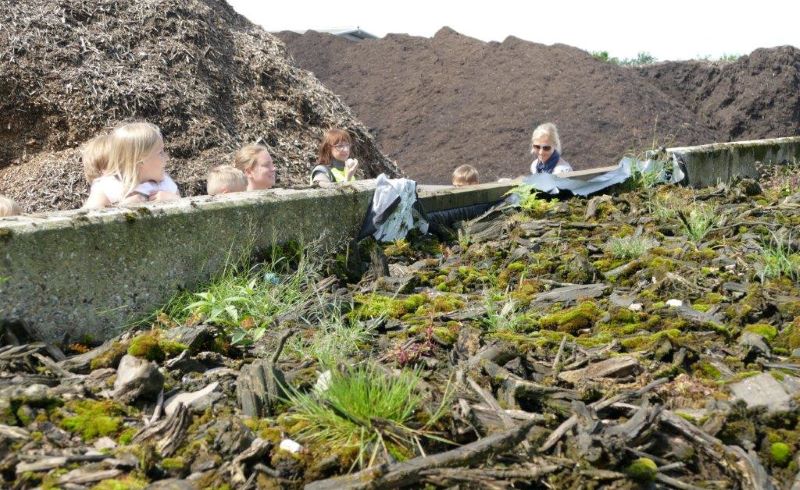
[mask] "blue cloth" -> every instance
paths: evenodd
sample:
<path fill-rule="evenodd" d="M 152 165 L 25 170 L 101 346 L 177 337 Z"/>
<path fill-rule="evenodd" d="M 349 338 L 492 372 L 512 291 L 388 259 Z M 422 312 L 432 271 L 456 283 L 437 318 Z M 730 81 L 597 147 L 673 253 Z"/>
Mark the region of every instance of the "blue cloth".
<path fill-rule="evenodd" d="M 548 160 L 544 162 L 539 161 L 536 166 L 537 173 L 545 173 L 552 174 L 560 158 L 559 151 L 554 149 L 552 154 Z"/>

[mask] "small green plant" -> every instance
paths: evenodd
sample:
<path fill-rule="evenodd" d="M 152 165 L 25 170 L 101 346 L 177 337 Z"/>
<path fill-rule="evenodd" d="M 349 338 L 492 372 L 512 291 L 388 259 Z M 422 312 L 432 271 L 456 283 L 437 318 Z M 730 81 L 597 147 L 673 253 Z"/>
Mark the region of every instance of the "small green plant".
<path fill-rule="evenodd" d="M 693 206 L 688 215 L 680 210 L 676 211 L 683 225 L 684 231 L 688 238 L 695 243 L 700 243 L 705 237 L 715 226 L 717 217 L 715 208 L 701 204 Z"/>
<path fill-rule="evenodd" d="M 758 261 L 756 267 L 758 274 L 763 283 L 766 279 L 777 278 L 783 276 L 795 281 L 800 280 L 800 254 L 793 253 L 789 244 L 778 236 L 773 234 L 772 240 L 761 243 L 761 253 Z"/>
<path fill-rule="evenodd" d="M 486 312 L 486 316 L 482 323 L 489 331 L 496 332 L 501 332 L 505 331 L 518 332 L 522 330 L 527 320 L 526 316 L 517 312 L 517 304 L 513 299 L 506 302 L 499 308 L 495 301 L 489 300 L 485 302 Z"/>
<path fill-rule="evenodd" d="M 655 195 L 655 196 L 648 200 L 648 207 L 650 214 L 658 220 L 664 222 L 669 221 L 677 217 L 676 209 L 680 207 L 676 205 L 675 200 L 668 196 Z"/>
<path fill-rule="evenodd" d="M 552 201 L 540 198 L 538 190 L 530 184 L 520 184 L 509 191 L 505 195 L 516 194 L 519 196 L 520 200 L 519 204 L 522 209 L 534 217 L 540 217 L 556 207 L 556 204 Z"/>
<path fill-rule="evenodd" d="M 467 250 L 471 242 L 471 237 L 468 231 L 462 229 L 458 229 L 458 242 L 462 252 Z"/>
<path fill-rule="evenodd" d="M 288 345 L 288 350 L 303 359 L 314 358 L 324 368 L 334 369 L 339 365 L 343 363 L 367 344 L 374 334 L 374 330 L 364 322 L 354 319 L 351 323 L 347 322 L 339 306 L 334 306 L 332 313 L 320 319 L 316 324 L 313 335 L 310 339 L 304 339 L 300 337 L 295 337 L 292 343 Z M 320 309 L 327 307 L 324 305 L 320 305 Z"/>
<path fill-rule="evenodd" d="M 652 241 L 642 236 L 630 236 L 621 238 L 611 238 L 608 242 L 607 249 L 614 258 L 628 260 L 641 256 L 652 246 Z"/>
<path fill-rule="evenodd" d="M 653 64 L 657 62 L 657 60 L 654 56 L 647 52 L 640 52 L 633 58 L 626 58 L 620 61 L 620 64 L 624 66 L 641 66 Z"/>
<path fill-rule="evenodd" d="M 618 58 L 610 56 L 608 51 L 592 51 L 591 54 L 593 58 L 599 61 L 606 62 L 613 64 L 619 65 L 620 61 Z"/>
<path fill-rule="evenodd" d="M 391 375 L 373 364 L 366 364 L 339 371 L 334 371 L 327 388 L 314 393 L 291 392 L 289 399 L 293 413 L 288 416 L 289 422 L 302 429 L 296 434 L 299 439 L 332 451 L 357 450 L 356 465 L 370 466 L 381 451 L 396 458 L 410 457 L 420 445 L 420 436 L 436 437 L 427 431 L 444 412 L 440 409 L 423 424 L 418 422 L 423 399 L 417 392 L 417 387 L 421 379 L 418 371 L 405 370 L 396 375 Z"/>
<path fill-rule="evenodd" d="M 313 284 L 318 276 L 317 270 L 308 257 L 310 251 L 299 256 L 295 269 L 288 266 L 288 259 L 273 257 L 270 261 L 251 267 L 247 265 L 236 267 L 230 266 L 198 292 L 184 292 L 173 298 L 163 310 L 167 317 L 179 324 L 205 322 L 224 327 L 231 337 L 232 343 L 246 345 L 260 339 L 276 317 L 294 309 L 313 298 Z"/>
<path fill-rule="evenodd" d="M 728 63 L 737 61 L 737 60 L 743 56 L 743 55 L 740 54 L 726 53 L 721 54 L 718 59 L 719 62 Z"/>

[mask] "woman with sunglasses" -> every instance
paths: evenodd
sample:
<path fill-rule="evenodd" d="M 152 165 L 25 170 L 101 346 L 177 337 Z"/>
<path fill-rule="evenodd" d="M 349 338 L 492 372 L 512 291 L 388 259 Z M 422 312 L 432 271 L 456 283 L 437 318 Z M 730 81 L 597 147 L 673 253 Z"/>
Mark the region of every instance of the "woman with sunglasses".
<path fill-rule="evenodd" d="M 343 182 L 355 180 L 355 172 L 358 166 L 358 160 L 350 157 L 350 152 L 352 145 L 352 141 L 348 132 L 342 129 L 335 128 L 326 131 L 318 153 L 318 164 L 311 170 L 311 184 L 318 182 Z"/>
<path fill-rule="evenodd" d="M 545 123 L 538 126 L 533 132 L 531 152 L 535 158 L 530 167 L 532 174 L 543 173 L 557 174 L 572 171 L 571 165 L 560 156 L 561 146 L 560 140 L 556 126 L 552 123 Z"/>

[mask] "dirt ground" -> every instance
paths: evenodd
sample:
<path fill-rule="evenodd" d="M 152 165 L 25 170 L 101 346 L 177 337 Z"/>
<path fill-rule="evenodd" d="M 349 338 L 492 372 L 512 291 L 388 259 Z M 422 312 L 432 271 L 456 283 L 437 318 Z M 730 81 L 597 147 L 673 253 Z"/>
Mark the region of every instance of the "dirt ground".
<path fill-rule="evenodd" d="M 356 151 L 364 162 L 363 177 L 385 172 L 396 176 L 398 169 L 381 154 L 364 127 L 337 96 L 322 86 L 313 76 L 289 63 L 282 43 L 235 12 L 226 2 L 217 0 L 159 0 L 155 9 L 153 2 L 78 0 L 71 1 L 41 0 L 22 2 L 0 0 L 0 159 L 0 193 L 18 200 L 27 212 L 77 208 L 88 193 L 88 185 L 83 178 L 77 147 L 99 132 L 125 120 L 144 119 L 161 126 L 171 160 L 167 170 L 187 195 L 204 192 L 204 179 L 209 167 L 229 162 L 233 151 L 241 145 L 261 140 L 268 145 L 277 165 L 279 186 L 305 185 L 323 130 L 336 125 L 350 130 L 356 138 Z"/>
<path fill-rule="evenodd" d="M 328 88 L 340 95 L 377 137 L 379 147 L 411 177 L 423 182 L 448 183 L 453 168 L 465 162 L 477 166 L 484 181 L 526 173 L 530 164 L 529 141 L 532 130 L 539 122 L 554 121 L 560 129 L 564 157 L 577 169 L 614 164 L 623 154 L 662 145 L 686 145 L 753 137 L 784 136 L 799 134 L 798 81 L 800 50 L 789 47 L 759 50 L 727 66 L 706 62 L 669 63 L 641 69 L 623 67 L 596 60 L 587 52 L 561 44 L 548 46 L 511 37 L 502 42 L 481 42 L 444 27 L 432 39 L 391 34 L 382 39 L 356 42 L 317 32 L 279 34 L 298 65 L 313 72 Z"/>

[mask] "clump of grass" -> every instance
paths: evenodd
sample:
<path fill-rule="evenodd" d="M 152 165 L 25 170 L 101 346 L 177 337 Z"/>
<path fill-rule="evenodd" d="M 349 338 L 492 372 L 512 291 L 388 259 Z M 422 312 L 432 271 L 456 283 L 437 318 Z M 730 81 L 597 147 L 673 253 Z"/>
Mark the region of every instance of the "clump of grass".
<path fill-rule="evenodd" d="M 704 205 L 694 205 L 687 215 L 682 210 L 676 210 L 677 214 L 681 221 L 685 233 L 690 240 L 696 243 L 701 242 L 705 237 L 714 227 L 716 223 L 716 209 L 712 207 Z"/>
<path fill-rule="evenodd" d="M 288 259 L 273 257 L 270 261 L 251 267 L 247 265 L 237 267 L 229 266 L 198 292 L 183 292 L 174 297 L 162 311 L 171 319 L 180 324 L 206 322 L 224 327 L 231 337 L 233 344 L 248 344 L 261 338 L 274 319 L 280 315 L 294 309 L 313 298 L 313 284 L 319 272 L 306 253 L 300 256 L 294 269 L 288 265 Z"/>
<path fill-rule="evenodd" d="M 652 241 L 642 236 L 629 236 L 620 238 L 611 238 L 607 244 L 607 249 L 614 258 L 628 260 L 641 256 L 652 246 Z"/>
<path fill-rule="evenodd" d="M 773 236 L 772 240 L 761 243 L 761 253 L 756 268 L 760 279 L 763 283 L 766 279 L 785 277 L 795 281 L 800 280 L 800 254 L 792 253 L 791 246 L 778 236 Z"/>
<path fill-rule="evenodd" d="M 293 413 L 286 419 L 296 427 L 301 427 L 296 435 L 300 440 L 316 446 L 322 450 L 342 452 L 357 451 L 356 463 L 363 467 L 371 465 L 381 451 L 396 458 L 410 457 L 420 445 L 420 436 L 433 437 L 425 429 L 435 422 L 441 414 L 442 410 L 433 415 L 425 425 L 420 426 L 418 414 L 422 408 L 423 398 L 418 394 L 417 387 L 421 379 L 418 371 L 405 370 L 397 375 L 389 375 L 373 364 L 365 364 L 342 371 L 334 371 L 326 390 L 315 393 L 290 393 L 289 398 Z"/>
<path fill-rule="evenodd" d="M 288 350 L 303 359 L 314 358 L 322 367 L 334 369 L 365 346 L 374 334 L 374 330 L 362 321 L 354 320 L 348 323 L 338 306 L 334 306 L 330 315 L 325 315 L 314 328 L 314 332 L 310 339 L 305 339 L 298 337 L 288 346 Z"/>
<path fill-rule="evenodd" d="M 517 313 L 517 302 L 513 300 L 506 301 L 499 309 L 496 302 L 490 300 L 485 303 L 486 311 L 486 316 L 481 323 L 491 332 L 519 332 L 523 330 L 526 323 L 528 323 L 528 318 L 523 314 Z"/>

